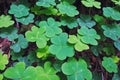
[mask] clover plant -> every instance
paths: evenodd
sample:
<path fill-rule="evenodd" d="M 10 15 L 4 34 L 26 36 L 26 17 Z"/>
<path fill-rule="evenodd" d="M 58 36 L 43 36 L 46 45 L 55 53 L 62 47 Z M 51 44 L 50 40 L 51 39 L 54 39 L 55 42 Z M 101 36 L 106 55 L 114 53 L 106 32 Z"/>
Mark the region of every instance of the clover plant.
<path fill-rule="evenodd" d="M 120 0 L 0 0 L 0 80 L 120 80 L 120 72 L 119 68 L 120 60 L 120 7 Z"/>

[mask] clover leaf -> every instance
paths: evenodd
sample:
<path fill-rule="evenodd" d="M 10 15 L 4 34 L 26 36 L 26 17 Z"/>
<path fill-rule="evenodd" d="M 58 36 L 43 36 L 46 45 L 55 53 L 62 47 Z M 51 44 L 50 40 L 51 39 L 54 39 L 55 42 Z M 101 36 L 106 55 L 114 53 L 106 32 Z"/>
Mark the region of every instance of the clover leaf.
<path fill-rule="evenodd" d="M 116 21 L 120 20 L 120 12 L 113 8 L 109 7 L 104 7 L 103 9 L 103 13 L 105 17 L 112 18 L 114 20 L 118 20 Z"/>
<path fill-rule="evenodd" d="M 101 7 L 101 2 L 100 2 L 93 0 L 83 0 L 81 1 L 84 6 L 89 7 L 93 7 L 94 6 L 96 8 L 100 9 Z"/>
<path fill-rule="evenodd" d="M 47 8 L 43 8 L 45 9 L 38 7 L 40 6 L 35 6 L 31 8 L 31 11 L 35 13 L 37 15 L 42 15 L 40 14 L 49 15 L 57 15 L 58 11 L 57 9 L 52 6 Z"/>
<path fill-rule="evenodd" d="M 74 55 L 74 51 L 73 46 L 67 43 L 68 35 L 65 33 L 61 33 L 61 34 L 52 38 L 51 39 L 52 45 L 50 45 L 49 50 L 51 54 L 56 55 L 56 56 L 58 59 L 63 60 L 67 58 L 68 57 L 72 57 Z"/>
<path fill-rule="evenodd" d="M 38 0 L 36 3 L 37 6 L 48 7 L 56 5 L 55 0 Z"/>
<path fill-rule="evenodd" d="M 17 21 L 23 23 L 21 24 L 28 25 L 30 23 L 34 22 L 33 18 L 34 20 L 34 15 L 33 14 L 29 14 L 27 17 L 19 18 L 16 19 Z"/>
<path fill-rule="evenodd" d="M 120 5 L 120 0 L 110 0 L 113 2 L 117 5 Z"/>
<path fill-rule="evenodd" d="M 18 36 L 17 32 L 18 32 L 17 28 L 12 28 L 10 27 L 6 29 L 1 29 L 0 37 L 4 38 L 8 38 L 8 40 L 13 41 L 18 38 Z"/>
<path fill-rule="evenodd" d="M 75 3 L 76 0 L 62 0 L 60 1 L 65 1 L 71 4 Z"/>
<path fill-rule="evenodd" d="M 78 30 L 78 34 L 82 37 L 80 38 L 82 42 L 87 43 L 85 44 L 97 45 L 99 43 L 95 40 L 98 39 L 100 39 L 100 36 L 96 33 L 95 29 L 89 29 L 86 27 L 82 27 Z"/>
<path fill-rule="evenodd" d="M 34 80 L 36 79 L 32 77 L 36 76 L 36 69 L 34 67 L 30 66 L 26 68 L 25 65 L 26 64 L 22 62 L 18 62 L 17 64 L 12 67 L 7 68 L 5 72 L 4 71 L 4 75 L 6 78 L 13 79 L 27 80 Z"/>
<path fill-rule="evenodd" d="M 87 67 L 87 63 L 84 61 L 86 60 L 80 59 L 77 61 L 77 60 L 73 58 L 71 59 L 70 59 L 66 62 L 62 64 L 62 72 L 66 75 L 67 75 L 68 80 L 92 80 L 92 74 L 88 68 Z"/>
<path fill-rule="evenodd" d="M 113 73 L 117 73 L 118 72 L 117 67 L 118 69 L 117 64 L 115 64 L 114 60 L 110 57 L 103 57 L 102 66 L 110 73 L 115 72 Z"/>
<path fill-rule="evenodd" d="M 114 46 L 120 51 L 120 40 L 118 40 L 114 42 Z"/>
<path fill-rule="evenodd" d="M 3 76 L 4 75 L 0 74 L 0 80 L 3 80 Z"/>
<path fill-rule="evenodd" d="M 68 2 L 64 1 L 65 2 L 61 2 L 61 3 L 57 5 L 57 7 L 61 14 L 65 14 L 71 17 L 75 17 L 74 16 L 79 14 L 79 12 L 77 11 L 75 6 L 69 4 Z"/>
<path fill-rule="evenodd" d="M 28 45 L 28 41 L 27 41 L 25 37 L 24 39 L 24 36 L 20 34 L 18 37 L 18 41 L 10 46 L 10 48 L 14 50 L 14 52 L 20 52 L 22 50 L 20 49 L 25 49 Z"/>
<path fill-rule="evenodd" d="M 47 21 L 41 21 L 39 24 L 39 26 L 45 28 L 46 29 L 45 34 L 47 37 L 52 37 L 58 34 L 62 33 L 62 31 L 59 27 L 61 26 L 60 22 L 56 21 L 52 18 L 48 18 Z"/>
<path fill-rule="evenodd" d="M 45 28 L 41 27 L 42 28 L 39 28 L 35 26 L 33 26 L 31 30 L 32 31 L 27 31 L 25 34 L 27 40 L 31 42 L 36 42 L 36 43 L 39 49 L 40 48 L 44 48 L 47 44 L 48 38 L 45 36 L 44 31 L 45 33 Z"/>
<path fill-rule="evenodd" d="M 4 70 L 6 66 L 4 65 L 8 64 L 8 57 L 5 53 L 3 56 L 1 50 L 0 52 L 0 70 Z"/>
<path fill-rule="evenodd" d="M 37 73 L 37 80 L 60 80 L 60 78 L 56 75 L 57 71 L 52 67 L 50 62 L 45 62 L 44 67 L 45 68 L 39 67 L 41 66 L 36 67 Z"/>
<path fill-rule="evenodd" d="M 14 14 L 14 16 L 18 18 L 26 16 L 29 14 L 29 8 L 28 8 L 25 6 L 21 4 L 19 5 L 12 4 L 10 7 L 9 14 Z"/>
<path fill-rule="evenodd" d="M 77 36 L 73 35 L 69 35 L 69 37 L 68 42 L 72 44 L 76 44 L 74 45 L 75 49 L 75 50 L 80 51 L 86 50 L 89 49 L 89 46 L 81 42 L 79 38 Z"/>
<path fill-rule="evenodd" d="M 78 22 L 81 27 L 86 27 L 91 28 L 96 25 L 96 22 L 92 20 L 92 18 L 88 15 L 81 14 L 80 16 L 81 17 L 77 19 Z"/>
<path fill-rule="evenodd" d="M 7 27 L 8 27 L 14 24 L 14 22 L 15 21 L 11 20 L 11 16 L 8 15 L 4 16 L 6 15 L 1 15 L 0 18 L 0 28 Z"/>
<path fill-rule="evenodd" d="M 72 29 L 78 26 L 77 20 L 74 18 L 69 17 L 65 16 L 63 17 L 61 17 L 61 24 L 64 26 L 66 26 L 70 29 Z"/>
<path fill-rule="evenodd" d="M 41 49 L 37 49 L 36 51 L 38 59 L 39 58 L 46 59 L 47 58 L 49 54 L 49 49 L 48 51 L 49 47 L 47 46 Z"/>
<path fill-rule="evenodd" d="M 102 25 L 102 29 L 104 30 L 104 35 L 109 38 L 113 40 L 118 40 L 118 39 L 120 36 L 120 25 L 116 24 L 111 24 L 113 25 Z"/>

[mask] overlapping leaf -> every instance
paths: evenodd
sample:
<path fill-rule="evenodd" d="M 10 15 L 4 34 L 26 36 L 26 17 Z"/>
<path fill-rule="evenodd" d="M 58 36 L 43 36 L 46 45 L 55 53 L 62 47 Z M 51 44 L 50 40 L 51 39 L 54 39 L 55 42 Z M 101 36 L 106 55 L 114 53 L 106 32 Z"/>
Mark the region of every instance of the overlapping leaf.
<path fill-rule="evenodd" d="M 100 36 L 96 33 L 95 29 L 89 29 L 86 27 L 82 27 L 78 30 L 78 34 L 81 35 L 81 38 L 80 38 L 82 42 L 87 43 L 85 44 L 97 45 L 99 43 L 95 40 L 97 39 L 100 39 Z"/>
<path fill-rule="evenodd" d="M 38 0 L 36 3 L 37 7 L 38 6 L 48 7 L 56 5 L 55 0 Z"/>
<path fill-rule="evenodd" d="M 33 18 L 34 20 L 34 15 L 33 14 L 29 14 L 27 17 L 19 18 L 16 19 L 17 21 L 25 25 L 28 25 L 30 23 L 34 22 Z"/>
<path fill-rule="evenodd" d="M 77 62 L 77 60 L 73 58 L 71 59 L 70 59 L 66 62 L 63 64 L 62 65 L 62 72 L 66 75 L 67 75 L 68 80 L 92 80 L 92 74 L 87 67 L 87 63 L 82 59 L 79 59 Z"/>
<path fill-rule="evenodd" d="M 114 60 L 112 58 L 108 57 L 104 57 L 102 62 L 102 66 L 110 73 L 114 72 L 115 73 L 119 72 L 118 71 L 118 69 L 116 68 L 118 68 L 117 65 L 118 64 L 115 64 Z"/>
<path fill-rule="evenodd" d="M 118 39 L 120 36 L 120 25 L 116 24 L 111 24 L 113 25 L 102 25 L 102 27 L 104 31 L 104 35 L 109 38 L 111 38 L 113 40 L 118 40 Z"/>
<path fill-rule="evenodd" d="M 10 48 L 14 50 L 14 52 L 20 52 L 22 50 L 20 49 L 24 49 L 27 48 L 28 44 L 28 40 L 27 42 L 26 38 L 24 38 L 24 36 L 20 34 L 18 37 L 18 41 L 13 44 L 12 44 Z"/>
<path fill-rule="evenodd" d="M 68 41 L 69 43 L 74 44 L 76 44 L 74 46 L 75 50 L 80 51 L 86 50 L 89 49 L 89 46 L 81 42 L 79 38 L 78 37 L 74 35 L 70 35 Z"/>
<path fill-rule="evenodd" d="M 0 70 L 4 70 L 6 66 L 8 63 L 8 57 L 5 53 L 3 56 L 1 50 L 0 53 Z"/>
<path fill-rule="evenodd" d="M 1 29 L 0 37 L 4 38 L 8 38 L 8 40 L 13 41 L 18 38 L 18 36 L 17 32 L 18 32 L 17 28 L 12 27 L 5 29 Z"/>
<path fill-rule="evenodd" d="M 45 36 L 44 32 L 45 34 L 45 28 L 43 27 L 39 28 L 35 26 L 33 26 L 31 30 L 32 31 L 27 31 L 25 34 L 27 40 L 31 42 L 36 42 L 36 43 L 39 49 L 40 48 L 44 48 L 47 44 L 47 40 L 49 39 Z"/>
<path fill-rule="evenodd" d="M 69 4 L 68 2 L 64 1 L 65 2 L 61 2 L 61 3 L 57 5 L 57 7 L 61 14 L 65 14 L 71 17 L 75 17 L 74 16 L 79 14 L 79 12 L 77 11 L 75 6 Z"/>
<path fill-rule="evenodd" d="M 66 17 L 62 17 L 61 20 L 61 24 L 64 26 L 66 26 L 70 29 L 72 29 L 78 26 L 77 20 L 74 18 L 69 17 L 65 16 Z"/>
<path fill-rule="evenodd" d="M 50 45 L 49 50 L 51 54 L 56 55 L 57 58 L 61 60 L 63 60 L 67 58 L 68 57 L 72 57 L 74 54 L 74 50 L 72 45 L 71 47 L 71 45 L 67 43 L 68 35 L 65 33 L 61 33 L 60 35 L 56 36 L 51 39 L 52 45 Z"/>
<path fill-rule="evenodd" d="M 81 3 L 87 7 L 93 7 L 93 6 L 99 9 L 101 8 L 101 2 L 99 2 L 95 0 L 84 0 L 80 1 L 83 2 Z"/>
<path fill-rule="evenodd" d="M 13 4 L 10 6 L 9 14 L 14 14 L 14 16 L 18 18 L 26 16 L 29 14 L 29 8 L 28 8 L 25 6 L 21 4 L 17 5 Z"/>
<path fill-rule="evenodd" d="M 58 34 L 62 33 L 62 31 L 59 27 L 61 26 L 60 22 L 56 21 L 52 18 L 48 18 L 47 21 L 41 21 L 39 24 L 39 26 L 45 28 L 46 30 L 45 31 L 45 35 L 48 37 L 53 37 Z"/>
<path fill-rule="evenodd" d="M 14 24 L 14 22 L 15 21 L 11 20 L 11 16 L 8 15 L 4 16 L 6 15 L 1 15 L 0 18 L 0 28 L 7 27 L 8 27 Z"/>
<path fill-rule="evenodd" d="M 81 27 L 86 27 L 91 28 L 96 25 L 95 21 L 91 20 L 93 19 L 88 15 L 81 14 L 80 16 L 81 17 L 77 19 L 78 22 Z"/>
<path fill-rule="evenodd" d="M 115 9 L 111 7 L 104 7 L 103 9 L 103 13 L 105 17 L 112 18 L 114 20 L 118 20 L 116 21 L 120 20 L 120 12 Z"/>
<path fill-rule="evenodd" d="M 44 68 L 40 67 L 41 66 L 36 67 L 37 73 L 37 79 L 35 80 L 60 80 L 60 78 L 56 75 L 57 71 L 52 67 L 50 62 L 46 62 L 44 65 Z"/>

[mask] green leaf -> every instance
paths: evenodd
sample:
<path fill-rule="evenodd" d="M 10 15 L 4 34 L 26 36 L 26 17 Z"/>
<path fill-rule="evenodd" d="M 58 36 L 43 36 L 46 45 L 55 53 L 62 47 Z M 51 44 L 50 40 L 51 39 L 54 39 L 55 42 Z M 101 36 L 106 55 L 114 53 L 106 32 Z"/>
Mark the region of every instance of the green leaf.
<path fill-rule="evenodd" d="M 84 6 L 89 7 L 93 7 L 94 6 L 96 8 L 100 9 L 101 7 L 101 2 L 100 2 L 93 0 L 83 0 L 81 1 Z"/>
<path fill-rule="evenodd" d="M 47 21 L 41 21 L 39 24 L 39 26 L 45 28 L 45 34 L 46 36 L 51 38 L 52 37 L 53 37 L 58 34 L 62 33 L 62 31 L 59 27 L 61 26 L 60 22 L 56 21 L 52 18 L 48 18 Z"/>
<path fill-rule="evenodd" d="M 112 39 L 113 40 L 118 40 L 118 39 L 120 36 L 120 25 L 116 24 L 111 24 L 113 25 L 102 25 L 102 29 L 104 30 L 104 35 L 107 37 Z"/>
<path fill-rule="evenodd" d="M 37 6 L 47 7 L 54 6 L 56 5 L 55 0 L 38 0 L 36 3 Z"/>
<path fill-rule="evenodd" d="M 21 4 L 17 5 L 13 4 L 10 6 L 9 14 L 14 14 L 14 16 L 18 18 L 23 17 L 29 15 L 29 8 L 28 8 L 25 6 Z"/>
<path fill-rule="evenodd" d="M 18 36 L 17 32 L 18 32 L 17 28 L 13 28 L 12 27 L 5 29 L 1 29 L 0 37 L 4 38 L 8 38 L 8 40 L 13 41 L 18 38 Z"/>
<path fill-rule="evenodd" d="M 106 17 L 114 19 L 112 20 L 118 20 L 116 21 L 120 20 L 120 12 L 113 8 L 109 7 L 104 7 L 103 10 L 103 15 Z"/>
<path fill-rule="evenodd" d="M 96 22 L 92 20 L 92 18 L 88 15 L 81 14 L 80 16 L 81 17 L 77 19 L 77 21 L 81 27 L 86 27 L 91 28 L 96 25 Z"/>
<path fill-rule="evenodd" d="M 72 29 L 78 26 L 77 20 L 74 18 L 69 17 L 65 16 L 63 17 L 61 17 L 61 24 L 64 26 L 66 26 L 70 29 Z"/>
<path fill-rule="evenodd" d="M 118 72 L 117 67 L 118 69 L 117 64 L 115 64 L 114 60 L 112 58 L 108 57 L 104 57 L 102 62 L 102 66 L 110 73 L 115 72 L 113 73 L 117 73 Z"/>
<path fill-rule="evenodd" d="M 11 79 L 15 79 L 19 80 L 17 79 L 24 80 L 37 80 L 35 78 L 37 77 L 33 78 L 35 75 L 36 77 L 36 69 L 34 67 L 30 66 L 26 68 L 25 67 L 25 63 L 21 62 L 20 62 L 15 65 L 15 66 L 7 68 L 8 69 L 4 72 L 4 76 Z"/>
<path fill-rule="evenodd" d="M 0 80 L 3 80 L 3 76 L 4 75 L 0 74 Z"/>
<path fill-rule="evenodd" d="M 118 40 L 114 42 L 114 46 L 120 51 L 120 40 Z"/>
<path fill-rule="evenodd" d="M 105 24 L 105 20 L 104 17 L 97 14 L 95 15 L 93 16 L 95 17 L 93 17 L 96 22 L 101 25 L 104 24 Z"/>
<path fill-rule="evenodd" d="M 57 9 L 51 6 L 52 7 L 44 8 L 44 9 L 37 6 L 35 6 L 31 8 L 31 11 L 35 13 L 37 15 L 42 15 L 40 14 L 47 15 L 57 15 L 58 11 Z"/>
<path fill-rule="evenodd" d="M 47 58 L 49 54 L 49 49 L 48 51 L 49 47 L 47 46 L 41 49 L 37 49 L 36 51 L 38 59 L 39 58 L 46 59 Z"/>
<path fill-rule="evenodd" d="M 81 53 L 81 51 L 89 49 L 89 46 L 81 42 L 79 38 L 74 35 L 69 35 L 69 37 L 68 42 L 72 44 L 76 44 L 74 46 L 75 50 L 80 51 Z"/>
<path fill-rule="evenodd" d="M 79 59 L 78 62 L 76 59 L 72 58 L 73 59 L 70 59 L 66 62 L 63 64 L 62 65 L 62 71 L 66 76 L 67 74 L 68 80 L 92 80 L 92 72 L 91 74 L 90 70 L 87 69 L 87 64 L 83 59 Z"/>
<path fill-rule="evenodd" d="M 74 16 L 79 14 L 79 12 L 77 11 L 75 6 L 69 4 L 68 2 L 64 1 L 65 2 L 61 2 L 61 3 L 57 5 L 57 7 L 61 14 L 65 14 L 71 17 L 75 17 Z"/>
<path fill-rule="evenodd" d="M 27 17 L 19 18 L 16 19 L 17 21 L 25 25 L 28 25 L 30 23 L 34 22 L 33 18 L 34 20 L 34 15 L 33 14 L 29 14 Z"/>
<path fill-rule="evenodd" d="M 110 0 L 113 2 L 117 5 L 120 5 L 120 0 Z"/>
<path fill-rule="evenodd" d="M 14 52 L 20 52 L 22 50 L 20 49 L 24 49 L 27 48 L 28 44 L 28 40 L 27 42 L 26 38 L 24 38 L 24 36 L 20 34 L 18 37 L 18 41 L 11 45 L 10 48 L 14 50 Z"/>
<path fill-rule="evenodd" d="M 37 68 L 36 66 L 37 74 L 37 80 L 60 80 L 60 78 L 56 75 L 56 71 L 52 66 L 51 68 L 51 63 L 50 62 L 46 62 L 44 65 L 44 68 L 38 66 Z"/>
<path fill-rule="evenodd" d="M 15 21 L 11 20 L 11 16 L 8 15 L 4 16 L 6 15 L 1 15 L 0 18 L 0 28 L 7 27 L 8 27 L 14 24 L 14 22 Z"/>
<path fill-rule="evenodd" d="M 97 45 L 99 43 L 95 40 L 98 39 L 100 39 L 100 37 L 95 30 L 96 29 L 89 29 L 86 27 L 82 27 L 78 30 L 78 34 L 81 35 L 81 38 L 80 38 L 82 42 L 87 43 L 85 44 Z"/>
<path fill-rule="evenodd" d="M 30 42 L 36 42 L 38 48 L 44 48 L 47 44 L 48 39 L 45 35 L 44 32 L 45 34 L 45 28 L 41 27 L 42 28 L 39 28 L 35 26 L 33 26 L 31 30 L 32 31 L 28 31 L 25 33 L 26 39 Z"/>
<path fill-rule="evenodd" d="M 3 56 L 1 50 L 0 52 L 0 70 L 4 70 L 6 66 L 4 65 L 8 64 L 8 57 L 5 53 Z"/>
<path fill-rule="evenodd" d="M 102 54 L 102 46 L 100 45 L 96 45 L 98 46 L 92 46 L 91 49 L 92 52 L 95 56 L 99 56 L 99 54 Z"/>
<path fill-rule="evenodd" d="M 75 3 L 76 0 L 62 0 L 60 1 L 65 1 L 71 4 Z"/>
<path fill-rule="evenodd" d="M 118 73 L 114 73 L 113 78 L 112 76 L 112 80 L 120 80 L 120 70 Z"/>
<path fill-rule="evenodd" d="M 61 34 L 52 38 L 51 39 L 52 45 L 50 45 L 49 50 L 51 54 L 56 55 L 56 56 L 58 59 L 63 60 L 67 58 L 67 57 L 71 57 L 74 56 L 74 51 L 73 46 L 68 44 L 67 42 L 68 36 L 66 33 L 61 33 Z"/>

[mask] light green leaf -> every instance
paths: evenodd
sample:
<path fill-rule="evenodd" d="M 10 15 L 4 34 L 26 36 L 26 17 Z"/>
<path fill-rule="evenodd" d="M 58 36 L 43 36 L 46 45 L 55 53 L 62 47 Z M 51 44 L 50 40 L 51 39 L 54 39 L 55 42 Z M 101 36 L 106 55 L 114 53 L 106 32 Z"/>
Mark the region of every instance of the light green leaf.
<path fill-rule="evenodd" d="M 76 44 L 74 45 L 75 49 L 76 50 L 81 52 L 81 51 L 89 49 L 89 46 L 81 42 L 79 38 L 74 35 L 69 35 L 69 37 L 68 42 L 72 44 Z"/>
<path fill-rule="evenodd" d="M 100 37 L 95 30 L 96 29 L 89 29 L 86 27 L 82 27 L 78 30 L 78 34 L 81 35 L 81 38 L 80 38 L 82 42 L 87 43 L 85 44 L 97 45 L 99 43 L 95 40 L 98 39 L 100 39 Z"/>
<path fill-rule="evenodd" d="M 38 0 L 36 3 L 37 6 L 47 7 L 54 6 L 56 5 L 55 0 Z"/>
<path fill-rule="evenodd" d="M 62 64 L 62 71 L 66 76 L 67 74 L 68 80 L 92 80 L 92 73 L 90 71 L 89 69 L 88 71 L 87 64 L 83 59 L 79 59 L 78 62 L 76 59 L 72 58 L 73 59 L 70 59 L 66 62 Z"/>
<path fill-rule="evenodd" d="M 89 7 L 93 7 L 94 6 L 96 8 L 100 9 L 101 7 L 101 2 L 100 2 L 93 0 L 83 0 L 81 1 L 84 6 Z"/>
<path fill-rule="evenodd" d="M 14 22 L 15 21 L 11 20 L 11 16 L 8 15 L 4 16 L 6 15 L 1 15 L 0 18 L 0 28 L 7 27 L 8 27 L 14 24 Z"/>
<path fill-rule="evenodd" d="M 0 53 L 0 70 L 4 70 L 6 66 L 4 66 L 8 64 L 8 57 L 5 53 L 3 56 L 1 50 Z"/>
<path fill-rule="evenodd" d="M 45 28 L 41 27 L 42 28 L 39 28 L 35 26 L 33 26 L 31 30 L 32 31 L 27 31 L 25 34 L 27 40 L 31 42 L 36 42 L 36 43 L 39 49 L 40 48 L 44 48 L 47 44 L 48 39 L 45 35 L 44 32 L 45 34 Z"/>
<path fill-rule="evenodd" d="M 102 66 L 110 73 L 114 72 L 115 73 L 119 72 L 118 71 L 118 69 L 116 68 L 118 68 L 117 65 L 118 64 L 115 64 L 114 60 L 112 58 L 108 57 L 104 57 L 102 62 Z"/>
<path fill-rule="evenodd" d="M 26 16 L 29 14 L 29 8 L 28 8 L 25 6 L 21 4 L 19 5 L 12 4 L 10 7 L 9 14 L 14 14 L 14 16 L 18 18 Z"/>
<path fill-rule="evenodd" d="M 41 21 L 39 24 L 40 27 L 45 28 L 45 34 L 46 36 L 52 38 L 50 37 L 54 37 L 54 36 L 59 34 L 63 32 L 62 31 L 59 27 L 61 26 L 60 22 L 56 21 L 52 18 L 48 18 L 47 21 Z"/>
<path fill-rule="evenodd" d="M 61 14 L 65 14 L 71 17 L 75 17 L 74 16 L 79 14 L 79 12 L 77 11 L 75 6 L 69 4 L 68 2 L 64 1 L 65 2 L 61 2 L 61 3 L 57 5 L 57 7 Z"/>
<path fill-rule="evenodd" d="M 3 80 L 3 76 L 4 75 L 0 74 L 0 80 Z"/>
<path fill-rule="evenodd" d="M 38 66 L 37 68 L 36 66 L 37 74 L 37 80 L 60 80 L 60 78 L 56 75 L 56 71 L 52 66 L 51 68 L 51 63 L 50 62 L 46 62 L 44 65 L 44 68 Z"/>
<path fill-rule="evenodd" d="M 65 33 L 61 33 L 61 34 L 52 38 L 51 39 L 52 45 L 50 45 L 49 50 L 51 54 L 56 55 L 57 58 L 61 60 L 63 60 L 67 58 L 67 57 L 71 57 L 74 56 L 74 51 L 73 46 L 67 43 L 68 35 Z"/>
<path fill-rule="evenodd" d="M 118 40 L 114 42 L 114 46 L 120 51 L 120 40 Z"/>

